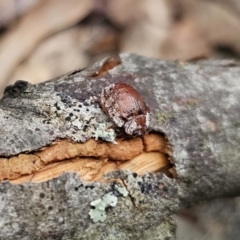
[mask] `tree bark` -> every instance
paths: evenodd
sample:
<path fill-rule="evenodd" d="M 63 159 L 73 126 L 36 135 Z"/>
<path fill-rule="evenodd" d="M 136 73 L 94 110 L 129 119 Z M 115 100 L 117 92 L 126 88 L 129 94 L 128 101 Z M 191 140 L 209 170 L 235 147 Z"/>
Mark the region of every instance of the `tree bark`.
<path fill-rule="evenodd" d="M 118 196 L 118 203 L 116 207 L 107 209 L 107 219 L 102 223 L 93 223 L 89 216 L 91 202 L 102 197 L 109 192 L 115 192 L 116 183 L 83 182 L 74 174 L 67 173 L 57 178 L 41 183 L 28 183 L 13 185 L 6 180 L 0 184 L 1 199 L 0 210 L 1 239 L 107 239 L 175 239 L 175 214 L 180 208 L 210 199 L 221 197 L 238 196 L 240 192 L 239 167 L 239 144 L 240 108 L 239 103 L 240 89 L 238 81 L 240 70 L 238 62 L 224 60 L 214 61 L 204 61 L 193 63 L 169 62 L 151 59 L 131 54 L 121 54 L 121 62 L 103 72 L 103 61 L 81 71 L 76 71 L 58 78 L 36 85 L 32 85 L 26 82 L 19 82 L 5 90 L 4 96 L 0 102 L 0 123 L 1 127 L 0 154 L 4 158 L 22 153 L 35 151 L 50 144 L 57 138 L 69 138 L 75 141 L 84 142 L 88 139 L 98 137 L 106 141 L 114 141 L 115 132 L 103 130 L 112 125 L 111 119 L 106 116 L 96 102 L 90 100 L 97 99 L 103 87 L 116 82 L 126 83 L 134 87 L 142 96 L 150 110 L 150 131 L 163 133 L 168 140 L 172 150 L 172 160 L 175 166 L 177 178 L 173 180 L 162 173 L 149 173 L 139 176 L 129 171 L 118 171 L 107 174 L 106 179 L 121 179 L 128 192 L 128 197 Z M 73 119 L 77 105 L 81 105 L 81 110 L 78 114 L 78 123 Z"/>

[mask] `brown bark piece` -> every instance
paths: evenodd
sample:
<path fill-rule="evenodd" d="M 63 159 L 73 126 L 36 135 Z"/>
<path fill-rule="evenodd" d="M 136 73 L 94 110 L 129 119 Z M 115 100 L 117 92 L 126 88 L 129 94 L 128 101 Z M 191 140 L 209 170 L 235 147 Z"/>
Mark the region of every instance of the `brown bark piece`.
<path fill-rule="evenodd" d="M 166 138 L 163 136 L 155 133 L 151 133 L 143 136 L 143 140 L 145 147 L 145 149 L 147 152 L 152 151 L 157 151 L 166 152 L 167 145 Z"/>
<path fill-rule="evenodd" d="M 7 179 L 14 179 L 26 174 L 30 174 L 41 169 L 44 165 L 44 164 L 39 157 L 31 154 L 20 154 L 19 156 L 13 157 L 9 159 L 1 159 L 0 164 L 0 180 Z"/>
<path fill-rule="evenodd" d="M 157 134 L 150 134 L 148 137 L 144 135 L 144 144 L 142 138 L 139 137 L 130 139 L 116 139 L 116 144 L 112 143 L 108 143 L 91 139 L 83 143 L 79 143 L 73 142 L 67 139 L 56 141 L 51 146 L 42 148 L 43 149 L 32 154 L 23 154 L 0 161 L 0 180 L 7 179 L 11 180 L 15 179 L 13 183 L 21 183 L 27 181 L 36 181 L 38 182 L 45 181 L 58 176 L 65 172 L 77 172 L 81 179 L 88 181 L 99 180 L 103 181 L 103 175 L 108 172 L 121 169 L 128 169 L 141 175 L 147 172 L 154 172 L 169 168 L 170 163 L 167 159 L 167 155 L 160 152 L 164 149 L 158 148 L 162 145 L 167 145 L 163 143 L 164 139 Z M 145 145 L 153 144 L 152 148 L 143 146 Z M 148 153 L 144 152 L 144 149 L 147 149 Z M 159 152 L 153 152 L 152 150 L 157 151 Z"/>
<path fill-rule="evenodd" d="M 166 154 L 158 152 L 144 152 L 137 156 L 131 160 L 122 162 L 123 161 L 110 161 L 107 159 L 83 158 L 78 157 L 71 160 L 48 164 L 39 171 L 32 174 L 21 176 L 16 176 L 19 178 L 11 180 L 11 182 L 17 184 L 25 182 L 42 182 L 59 176 L 64 172 L 76 172 L 82 180 L 87 181 L 98 181 L 105 182 L 104 178 L 104 174 L 112 171 L 121 170 L 129 170 L 140 175 L 142 175 L 148 172 L 155 172 L 164 171 L 170 168 L 170 163 L 167 158 Z"/>
<path fill-rule="evenodd" d="M 155 172 L 160 171 L 170 166 L 170 162 L 167 159 L 167 155 L 163 153 L 157 152 L 146 152 L 137 156 L 130 161 L 128 161 L 120 166 L 120 169 L 124 170 L 129 169 L 133 172 L 135 172 L 139 174 L 140 175 L 144 174 L 148 172 Z"/>
<path fill-rule="evenodd" d="M 141 138 L 132 138 L 134 139 L 124 140 L 126 141 L 117 140 L 117 144 L 113 144 L 109 143 L 108 146 L 108 155 L 110 159 L 119 160 L 129 160 L 140 154 L 142 151 L 143 153 L 143 143 Z"/>
<path fill-rule="evenodd" d="M 76 143 L 69 141 L 68 139 L 56 142 L 52 146 L 44 148 L 44 150 L 39 152 L 34 153 L 40 157 L 45 164 L 50 163 L 48 162 L 61 161 L 67 159 L 73 158 L 79 156 L 86 156 L 84 157 L 96 156 L 97 145 L 98 145 L 96 141 L 93 139 L 88 140 L 84 143 Z M 105 155 L 106 150 L 101 152 L 102 155 Z"/>
<path fill-rule="evenodd" d="M 116 140 L 117 144 L 101 142 L 99 142 L 93 139 L 88 140 L 84 143 L 75 143 L 68 140 L 64 140 L 56 142 L 52 146 L 44 148 L 44 150 L 34 153 L 40 157 L 42 161 L 46 164 L 50 162 L 73 158 L 78 156 L 91 157 L 107 157 L 111 159 L 122 160 L 127 160 L 131 159 L 139 154 L 143 151 L 143 144 L 141 138 L 136 138 L 125 141 L 119 140 L 121 139 Z"/>

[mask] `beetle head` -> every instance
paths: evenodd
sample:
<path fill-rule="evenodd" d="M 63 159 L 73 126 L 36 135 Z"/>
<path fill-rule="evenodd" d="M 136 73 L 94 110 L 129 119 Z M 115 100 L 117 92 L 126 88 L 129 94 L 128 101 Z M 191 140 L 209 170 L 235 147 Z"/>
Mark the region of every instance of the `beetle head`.
<path fill-rule="evenodd" d="M 125 123 L 124 128 L 126 133 L 130 135 L 137 135 L 137 136 L 145 134 L 147 130 L 148 124 L 148 114 L 146 115 L 139 115 L 133 118 L 127 122 Z"/>

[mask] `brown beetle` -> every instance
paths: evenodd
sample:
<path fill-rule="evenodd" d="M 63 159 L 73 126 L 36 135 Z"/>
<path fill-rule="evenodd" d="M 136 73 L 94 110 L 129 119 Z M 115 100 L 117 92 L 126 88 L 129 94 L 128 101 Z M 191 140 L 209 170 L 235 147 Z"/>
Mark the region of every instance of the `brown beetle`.
<path fill-rule="evenodd" d="M 134 88 L 127 84 L 121 83 L 115 83 L 117 84 L 112 84 L 104 88 L 101 94 L 100 99 L 100 104 L 105 113 L 107 114 L 118 127 L 124 127 L 126 133 L 130 135 L 141 135 L 145 133 L 148 127 L 149 123 L 149 112 L 147 107 L 145 103 L 139 94 Z"/>

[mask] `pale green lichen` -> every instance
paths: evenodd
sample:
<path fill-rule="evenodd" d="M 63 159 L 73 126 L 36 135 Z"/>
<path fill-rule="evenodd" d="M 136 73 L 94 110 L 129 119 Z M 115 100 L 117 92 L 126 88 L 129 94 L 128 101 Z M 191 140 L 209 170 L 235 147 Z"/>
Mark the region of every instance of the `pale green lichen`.
<path fill-rule="evenodd" d="M 158 111 L 157 113 L 156 111 L 157 121 L 163 123 L 170 119 L 172 116 L 170 113 L 161 111 Z"/>
<path fill-rule="evenodd" d="M 47 125 L 52 125 L 62 130 L 58 133 L 62 135 L 58 136 L 62 138 L 68 137 L 77 142 L 84 142 L 93 137 L 97 140 L 100 139 L 110 142 L 115 143 L 116 134 L 112 127 L 113 123 L 109 118 L 103 111 L 99 105 L 95 105 L 91 103 L 91 100 L 87 99 L 83 102 L 81 102 L 63 93 L 56 93 L 49 101 L 46 97 L 41 105 L 43 110 L 47 114 L 48 118 L 42 121 Z"/>
<path fill-rule="evenodd" d="M 128 196 L 128 192 L 126 188 L 119 185 L 116 185 L 115 188 L 122 196 L 127 197 Z"/>
<path fill-rule="evenodd" d="M 100 138 L 105 139 L 103 140 L 111 142 L 115 144 L 118 143 L 115 140 L 116 135 L 114 130 L 111 128 L 108 129 L 108 126 L 104 123 L 100 123 L 95 131 L 93 135 L 93 136 L 97 141 Z M 107 129 L 109 130 L 106 130 Z"/>
<path fill-rule="evenodd" d="M 92 218 L 94 223 L 101 221 L 99 222 L 104 222 L 106 218 L 106 214 L 105 209 L 107 206 L 107 205 L 102 199 L 98 199 L 96 200 L 92 202 L 91 201 L 91 206 L 95 207 L 93 208 L 95 209 L 91 209 L 89 213 L 91 220 Z"/>
<path fill-rule="evenodd" d="M 105 211 L 107 207 L 112 206 L 110 207 L 114 207 L 117 205 L 118 199 L 116 194 L 112 191 L 104 195 L 103 197 L 92 202 L 91 201 L 91 206 L 95 208 L 89 211 L 90 218 L 93 220 L 94 223 L 99 222 L 104 222 L 107 216 Z M 125 187 L 120 186 L 116 184 L 115 187 L 115 191 L 116 189 L 118 193 L 123 196 L 126 197 L 128 196 L 128 192 Z"/>

